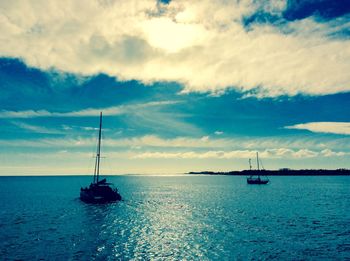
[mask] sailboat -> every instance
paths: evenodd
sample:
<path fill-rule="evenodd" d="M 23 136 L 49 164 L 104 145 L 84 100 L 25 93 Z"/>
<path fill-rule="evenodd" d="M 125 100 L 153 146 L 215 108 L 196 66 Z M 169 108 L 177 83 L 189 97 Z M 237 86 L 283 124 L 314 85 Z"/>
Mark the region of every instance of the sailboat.
<path fill-rule="evenodd" d="M 98 139 L 98 143 L 94 171 L 93 180 L 89 187 L 81 188 L 80 193 L 80 198 L 83 202 L 90 203 L 105 203 L 117 201 L 121 200 L 121 196 L 118 192 L 117 188 L 114 187 L 112 183 L 107 183 L 106 179 L 99 180 L 100 176 L 100 169 L 101 147 L 101 143 L 102 121 L 102 112 L 100 112 L 100 119 Z"/>
<path fill-rule="evenodd" d="M 258 169 L 255 171 L 252 170 L 251 164 L 251 160 L 249 158 L 250 170 L 251 174 L 248 178 L 247 176 L 247 183 L 250 184 L 267 184 L 269 181 L 269 179 L 263 179 L 260 177 L 261 172 L 259 162 L 259 158 L 258 151 L 256 155 L 257 157 L 257 165 Z M 257 172 L 256 175 L 255 174 L 254 176 L 255 172 Z"/>

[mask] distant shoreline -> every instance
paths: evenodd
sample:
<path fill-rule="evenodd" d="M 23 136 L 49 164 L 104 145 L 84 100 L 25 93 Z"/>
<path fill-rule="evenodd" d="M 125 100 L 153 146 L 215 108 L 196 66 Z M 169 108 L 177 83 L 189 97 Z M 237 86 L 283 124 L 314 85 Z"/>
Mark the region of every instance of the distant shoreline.
<path fill-rule="evenodd" d="M 196 172 L 192 171 L 185 174 L 194 175 L 202 174 L 205 175 L 218 175 L 241 176 L 259 175 L 274 176 L 350 176 L 350 169 L 338 169 L 334 170 L 318 169 L 304 169 L 300 170 L 286 169 L 282 169 L 278 170 L 253 170 L 231 171 L 226 172 L 204 171 Z"/>

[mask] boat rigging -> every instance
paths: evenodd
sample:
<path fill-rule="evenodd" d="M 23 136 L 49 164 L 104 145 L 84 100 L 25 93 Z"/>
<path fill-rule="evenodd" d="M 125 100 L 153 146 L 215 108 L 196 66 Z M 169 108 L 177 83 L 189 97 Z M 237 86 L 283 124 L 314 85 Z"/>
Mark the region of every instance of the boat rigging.
<path fill-rule="evenodd" d="M 100 112 L 100 120 L 99 127 L 98 142 L 96 155 L 94 173 L 93 177 L 93 181 L 89 187 L 81 188 L 80 193 L 80 198 L 83 202 L 90 203 L 106 203 L 121 200 L 121 196 L 116 188 L 113 187 L 113 184 L 107 183 L 106 179 L 99 180 L 100 174 L 101 145 L 102 121 L 102 112 Z"/>
<path fill-rule="evenodd" d="M 259 160 L 259 156 L 257 151 L 256 155 L 257 159 L 257 170 L 252 170 L 251 161 L 251 159 L 249 159 L 250 171 L 250 175 L 251 176 L 247 177 L 247 184 L 266 184 L 270 181 L 269 180 L 268 178 L 262 179 L 261 176 L 261 172 L 264 170 L 260 170 Z"/>

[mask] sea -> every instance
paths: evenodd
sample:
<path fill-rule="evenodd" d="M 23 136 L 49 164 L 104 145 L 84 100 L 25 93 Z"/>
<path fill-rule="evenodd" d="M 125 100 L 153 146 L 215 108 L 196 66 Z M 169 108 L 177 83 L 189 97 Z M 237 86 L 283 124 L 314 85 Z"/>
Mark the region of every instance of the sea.
<path fill-rule="evenodd" d="M 85 204 L 79 200 L 80 187 L 88 185 L 92 176 L 0 177 L 0 260 L 7 260 L 350 260 L 350 177 L 333 176 L 271 177 L 269 185 L 247 185 L 245 176 L 210 176 L 200 175 L 154 176 L 120 175 L 122 176 L 108 176 L 108 180 L 116 185 L 123 198 L 120 202 L 102 205 Z"/>

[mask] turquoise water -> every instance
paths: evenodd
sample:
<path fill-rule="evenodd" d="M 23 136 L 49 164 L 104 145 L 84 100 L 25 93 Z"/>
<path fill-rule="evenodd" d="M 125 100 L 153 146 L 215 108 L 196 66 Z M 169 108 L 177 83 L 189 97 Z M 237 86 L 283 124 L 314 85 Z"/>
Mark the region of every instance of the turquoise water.
<path fill-rule="evenodd" d="M 247 185 L 245 177 L 215 176 L 174 176 L 170 177 L 148 176 L 116 176 L 107 178 L 116 184 L 125 201 L 107 205 L 86 205 L 78 199 L 80 187 L 89 184 L 91 177 L 77 177 L 0 177 L 0 256 L 5 259 L 43 260 L 73 260 L 184 259 L 216 260 L 249 259 L 262 259 L 291 260 L 350 259 L 350 177 L 272 177 L 269 186 Z"/>

